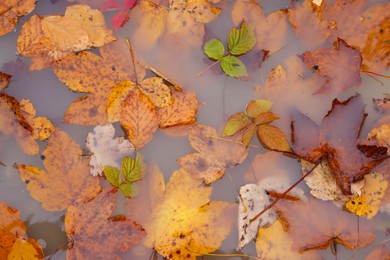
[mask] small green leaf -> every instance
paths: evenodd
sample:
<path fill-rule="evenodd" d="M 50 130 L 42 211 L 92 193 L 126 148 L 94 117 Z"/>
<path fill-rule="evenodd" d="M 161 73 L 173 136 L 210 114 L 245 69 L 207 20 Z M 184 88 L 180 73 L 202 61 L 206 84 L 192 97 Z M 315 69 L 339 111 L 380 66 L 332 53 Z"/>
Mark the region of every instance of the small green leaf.
<path fill-rule="evenodd" d="M 280 118 L 278 116 L 271 112 L 263 112 L 265 113 L 260 113 L 255 119 L 255 123 L 258 125 L 262 124 L 266 124 L 270 123 L 275 120 Z"/>
<path fill-rule="evenodd" d="M 119 190 L 121 191 L 124 196 L 129 197 L 134 197 L 137 193 L 137 189 L 134 184 L 126 182 L 119 186 Z"/>
<path fill-rule="evenodd" d="M 243 132 L 242 137 L 242 142 L 245 146 L 246 148 L 250 143 L 250 142 L 254 135 L 256 128 L 256 124 L 252 122 L 247 126 Z"/>
<path fill-rule="evenodd" d="M 262 113 L 268 112 L 271 108 L 272 106 L 272 102 L 267 100 L 261 99 L 257 100 L 253 100 L 248 103 L 246 107 L 246 114 L 251 118 L 255 118 Z"/>
<path fill-rule="evenodd" d="M 254 27 L 250 25 L 248 25 L 244 22 L 239 30 L 235 28 L 233 28 L 230 32 L 228 40 L 228 48 L 230 53 L 234 55 L 239 55 L 244 54 L 253 48 L 253 47 L 256 43 L 256 38 L 254 32 Z"/>
<path fill-rule="evenodd" d="M 248 123 L 248 117 L 243 113 L 237 113 L 230 116 L 230 117 L 227 122 L 224 129 L 223 135 L 226 136 L 231 136 L 235 134 L 239 131 L 246 127 Z"/>
<path fill-rule="evenodd" d="M 223 46 L 222 42 L 217 39 L 214 38 L 207 42 L 204 47 L 204 51 L 207 56 L 212 59 L 218 60 L 222 58 L 225 52 L 224 46 Z"/>
<path fill-rule="evenodd" d="M 122 173 L 124 178 L 129 182 L 135 182 L 142 179 L 144 171 L 143 166 L 143 159 L 141 154 L 139 153 L 138 152 L 135 159 L 127 157 L 124 158 L 122 162 Z"/>
<path fill-rule="evenodd" d="M 238 78 L 247 76 L 247 71 L 245 66 L 238 58 L 234 56 L 229 55 L 224 57 L 221 60 L 221 67 L 224 72 L 229 76 Z"/>
<path fill-rule="evenodd" d="M 264 125 L 259 125 L 257 128 L 257 134 L 258 138 L 263 144 L 265 146 L 270 149 L 281 151 L 289 151 L 291 150 L 288 142 L 282 130 L 275 126 L 266 124 L 262 124 Z"/>
<path fill-rule="evenodd" d="M 121 184 L 122 181 L 120 176 L 120 172 L 117 168 L 109 166 L 105 166 L 104 169 L 104 174 L 106 178 L 112 186 L 117 187 Z"/>

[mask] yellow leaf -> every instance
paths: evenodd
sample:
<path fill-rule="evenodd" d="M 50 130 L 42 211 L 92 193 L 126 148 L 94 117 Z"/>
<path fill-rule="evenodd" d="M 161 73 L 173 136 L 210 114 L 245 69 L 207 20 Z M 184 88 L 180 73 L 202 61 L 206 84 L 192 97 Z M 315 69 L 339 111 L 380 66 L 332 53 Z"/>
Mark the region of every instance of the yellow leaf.
<path fill-rule="evenodd" d="M 18 238 L 14 244 L 11 251 L 8 256 L 6 260 L 28 260 L 43 259 L 42 251 L 39 247 L 40 251 L 34 246 L 40 245 L 37 243 L 34 245 L 25 240 L 21 238 Z"/>
<path fill-rule="evenodd" d="M 106 111 L 108 116 L 108 121 L 111 122 L 115 122 L 120 120 L 121 108 L 122 104 L 131 90 L 133 90 L 136 84 L 128 80 L 123 81 L 117 84 L 112 87 L 112 91 L 108 98 Z"/>
<path fill-rule="evenodd" d="M 358 216 L 367 215 L 368 220 L 369 219 L 376 215 L 379 209 L 380 204 L 381 200 L 385 195 L 388 184 L 387 180 L 383 178 L 382 174 L 374 173 L 372 174 L 368 174 L 364 176 L 365 180 L 365 184 L 361 191 L 361 195 L 352 199 L 345 204 L 346 209 L 351 212 L 356 214 Z"/>
<path fill-rule="evenodd" d="M 390 144 L 390 123 L 384 123 L 378 127 L 373 129 L 369 132 L 368 137 L 367 137 L 369 141 L 373 141 L 377 144 L 375 145 L 386 147 L 388 148 L 388 155 L 390 152 L 390 148 L 389 150 Z"/>
<path fill-rule="evenodd" d="M 23 26 L 17 41 L 17 49 L 20 54 L 24 56 L 32 56 L 32 63 L 29 68 L 33 70 L 48 67 L 51 63 L 76 51 L 102 46 L 117 39 L 112 34 L 110 30 L 106 29 L 105 25 L 104 18 L 100 11 L 96 9 L 92 9 L 86 5 L 75 5 L 67 8 L 64 16 L 57 15 L 42 17 L 35 15 L 28 20 Z"/>
<path fill-rule="evenodd" d="M 148 97 L 153 104 L 157 107 L 165 107 L 171 104 L 172 102 L 171 97 L 171 93 L 169 87 L 163 83 L 163 79 L 159 77 L 151 77 L 143 80 L 138 87 L 142 92 L 142 93 Z"/>
<path fill-rule="evenodd" d="M 0 2 L 0 36 L 4 35 L 12 31 L 16 26 L 19 16 L 23 16 L 28 14 L 35 8 L 36 0 L 5 0 Z"/>

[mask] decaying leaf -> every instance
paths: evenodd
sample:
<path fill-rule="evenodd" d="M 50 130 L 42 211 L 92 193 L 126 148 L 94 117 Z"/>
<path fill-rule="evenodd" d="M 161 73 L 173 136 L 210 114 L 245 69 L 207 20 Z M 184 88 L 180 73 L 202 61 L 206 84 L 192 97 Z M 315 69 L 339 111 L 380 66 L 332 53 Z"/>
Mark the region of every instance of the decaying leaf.
<path fill-rule="evenodd" d="M 43 162 L 46 171 L 34 166 L 19 164 L 15 164 L 16 169 L 18 170 L 21 178 L 30 192 L 31 196 L 42 203 L 43 208 L 50 211 L 57 211 L 65 209 L 76 202 L 88 201 L 96 195 L 100 189 L 99 183 L 99 179 L 90 175 L 89 162 L 82 157 L 82 151 L 79 145 L 64 132 L 57 128 L 50 138 L 45 150 L 43 151 L 42 156 L 45 158 Z"/>
<path fill-rule="evenodd" d="M 388 187 L 388 182 L 381 174 L 374 173 L 368 174 L 364 176 L 365 183 L 361 190 L 361 196 L 355 197 L 348 201 L 345 205 L 346 209 L 351 212 L 356 214 L 358 216 L 367 215 L 368 220 L 369 219 L 376 215 L 379 210 L 381 200 L 385 195 L 386 191 Z"/>
<path fill-rule="evenodd" d="M 10 81 L 12 76 L 6 73 L 4 73 L 0 71 L 0 90 L 2 90 L 7 87 Z"/>
<path fill-rule="evenodd" d="M 89 162 L 91 175 L 95 176 L 102 175 L 105 166 L 119 167 L 120 163 L 119 162 L 126 156 L 130 156 L 134 152 L 135 148 L 131 142 L 123 138 L 125 137 L 118 137 L 114 139 L 115 129 L 112 124 L 107 124 L 103 126 L 96 126 L 92 132 L 88 133 L 86 140 L 86 146 L 93 154 Z"/>
<path fill-rule="evenodd" d="M 87 95 L 77 99 L 67 110 L 64 116 L 64 121 L 68 123 L 86 125 L 102 125 L 108 123 L 108 117 L 106 111 L 108 98 L 111 92 L 111 88 L 117 84 L 124 81 L 129 80 L 135 81 L 136 77 L 140 80 L 144 78 L 146 71 L 137 61 L 136 66 L 137 76 L 135 75 L 134 68 L 129 58 L 129 51 L 127 46 L 122 40 L 100 47 L 100 56 L 92 53 L 83 51 L 77 54 L 72 54 L 54 63 L 52 67 L 58 78 L 68 86 L 73 91 L 89 93 Z"/>
<path fill-rule="evenodd" d="M 30 154 L 37 154 L 39 150 L 39 146 L 35 139 L 46 140 L 54 130 L 54 127 L 50 121 L 44 117 L 35 117 L 36 113 L 35 109 L 29 100 L 22 100 L 19 102 L 14 98 L 4 93 L 0 93 L 0 132 L 7 136 L 12 135 L 14 136 L 25 153 Z"/>
<path fill-rule="evenodd" d="M 386 147 L 387 149 L 387 153 L 390 154 L 390 123 L 385 123 L 376 128 L 373 128 L 369 133 L 367 137 L 369 143 L 372 144 L 379 146 Z"/>
<path fill-rule="evenodd" d="M 370 227 L 371 223 L 361 219 L 359 221 L 359 229 L 357 229 L 356 217 L 349 213 L 341 210 L 329 202 L 325 202 L 316 199 L 312 199 L 308 202 L 295 202 L 284 200 L 279 201 L 275 206 L 276 210 L 280 213 L 282 217 L 288 224 L 288 232 L 293 240 L 292 251 L 304 252 L 308 250 L 327 249 L 331 243 L 336 242 L 341 244 L 350 249 L 357 249 L 365 246 L 374 240 L 375 236 Z"/>
<path fill-rule="evenodd" d="M 121 259 L 117 253 L 128 251 L 132 246 L 140 241 L 145 235 L 144 229 L 138 224 L 122 215 L 112 216 L 116 203 L 116 194 L 106 189 L 105 189 L 92 200 L 85 202 L 80 202 L 76 205 L 73 205 L 68 208 L 65 217 L 65 229 L 68 239 L 71 243 L 67 251 L 67 259 L 86 259 L 90 258 L 97 259 Z"/>
<path fill-rule="evenodd" d="M 0 36 L 4 35 L 12 31 L 16 26 L 18 21 L 18 17 L 26 15 L 33 11 L 35 7 L 36 0 L 4 0 L 0 5 Z"/>
<path fill-rule="evenodd" d="M 152 205 L 152 214 L 147 214 L 146 217 L 142 217 L 145 206 L 133 203 L 134 207 L 127 207 L 129 214 L 135 217 L 136 220 L 140 219 L 141 224 L 145 227 L 147 234 L 144 242 L 148 247 L 153 248 L 160 254 L 166 258 L 181 259 L 196 259 L 196 256 L 200 256 L 216 250 L 229 232 L 234 219 L 233 215 L 235 210 L 235 206 L 229 203 L 220 201 L 210 201 L 209 197 L 213 188 L 204 186 L 201 180 L 192 178 L 190 174 L 183 169 L 179 169 L 173 173 L 164 190 L 163 176 L 157 171 L 153 171 L 154 176 L 150 176 L 152 179 L 147 182 L 148 189 L 142 189 L 137 197 L 145 197 L 152 203 L 146 203 L 146 205 Z"/>
<path fill-rule="evenodd" d="M 338 39 L 335 45 L 335 50 L 321 49 L 303 53 L 301 56 L 302 61 L 314 72 L 326 78 L 325 82 L 317 91 L 317 93 L 321 93 L 340 92 L 350 88 L 359 86 L 361 82 L 360 72 L 362 59 L 359 51 L 349 46 L 344 40 Z"/>
<path fill-rule="evenodd" d="M 366 256 L 365 260 L 371 260 L 384 259 L 388 259 L 390 258 L 390 254 L 389 251 L 386 246 L 382 246 L 372 251 L 371 253 Z"/>
<path fill-rule="evenodd" d="M 198 125 L 191 128 L 188 138 L 192 147 L 198 152 L 194 153 L 191 153 L 177 159 L 177 161 L 188 173 L 197 178 L 203 179 L 205 183 L 211 183 L 223 176 L 226 168 L 231 168 L 244 161 L 248 154 L 245 148 L 242 144 L 220 140 L 213 138 L 218 136 L 217 132 L 214 128 L 202 125 Z"/>
<path fill-rule="evenodd" d="M 74 52 L 96 47 L 100 47 L 117 39 L 112 34 L 105 26 L 104 18 L 99 10 L 92 9 L 86 5 L 74 5 L 67 8 L 64 16 L 57 15 L 42 17 L 35 15 L 28 20 L 23 26 L 20 34 L 18 38 L 17 47 L 18 52 L 22 55 L 31 57 L 31 61 L 30 70 L 36 70 L 50 66 L 51 63 Z"/>
<path fill-rule="evenodd" d="M 238 221 L 239 241 L 237 250 L 239 250 L 256 237 L 259 227 L 271 225 L 277 220 L 277 213 L 272 209 L 267 210 L 262 216 L 251 222 L 250 220 L 254 217 L 274 200 L 268 195 L 272 191 L 279 193 L 284 192 L 288 187 L 288 181 L 284 178 L 270 177 L 265 179 L 264 179 L 257 184 L 248 184 L 241 186 L 239 192 L 240 196 L 238 214 Z M 303 191 L 298 189 L 294 189 L 288 194 L 291 195 L 303 198 Z"/>
<path fill-rule="evenodd" d="M 292 114 L 292 129 L 293 151 L 301 156 L 306 160 L 313 163 L 317 162 L 321 158 L 326 159 L 335 178 L 338 186 L 344 195 L 351 195 L 351 184 L 360 180 L 376 166 L 381 163 L 386 156 L 386 151 L 382 152 L 382 147 L 370 147 L 379 154 L 373 158 L 367 157 L 358 147 L 357 140 L 359 132 L 364 120 L 364 105 L 360 95 L 356 95 L 342 102 L 337 99 L 333 100 L 332 107 L 323 119 L 320 126 L 302 113 L 297 111 Z M 337 125 L 337 132 L 333 129 Z"/>

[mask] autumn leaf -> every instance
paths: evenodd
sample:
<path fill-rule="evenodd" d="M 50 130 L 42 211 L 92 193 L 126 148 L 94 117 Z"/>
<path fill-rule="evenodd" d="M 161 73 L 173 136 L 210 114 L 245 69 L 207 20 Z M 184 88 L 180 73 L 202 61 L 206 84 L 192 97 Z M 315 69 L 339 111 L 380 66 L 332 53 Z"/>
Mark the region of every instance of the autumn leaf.
<path fill-rule="evenodd" d="M 297 111 L 292 114 L 292 129 L 293 151 L 308 161 L 313 163 L 322 158 L 327 160 L 338 185 L 344 195 L 351 195 L 351 184 L 361 179 L 379 164 L 386 158 L 386 153 L 381 153 L 381 147 L 371 147 L 375 150 L 379 151 L 379 156 L 372 158 L 367 157 L 363 152 L 358 149 L 357 139 L 364 120 L 364 104 L 360 95 L 356 95 L 342 102 L 336 99 L 332 103 L 332 107 L 323 119 L 320 126 L 300 112 Z M 334 131 L 336 125 L 338 130 Z"/>
<path fill-rule="evenodd" d="M 112 16 L 111 21 L 111 25 L 114 30 L 118 30 L 119 29 L 128 21 L 129 17 L 129 13 L 130 9 L 134 7 L 134 6 L 137 2 L 137 0 L 124 0 L 122 4 L 117 2 L 114 0 L 106 0 L 105 2 L 101 4 L 99 9 L 103 11 L 112 10 L 120 10 Z"/>
<path fill-rule="evenodd" d="M 308 250 L 322 250 L 328 248 L 334 242 L 341 244 L 349 249 L 356 249 L 361 248 L 372 242 L 375 238 L 375 234 L 371 231 L 369 222 L 359 219 L 359 229 L 357 229 L 356 217 L 342 210 L 330 203 L 315 199 L 313 199 L 308 202 L 294 202 L 285 200 L 281 200 L 275 205 L 275 209 L 280 213 L 282 217 L 288 224 L 288 233 L 291 237 L 293 241 L 292 250 L 302 253 Z"/>
<path fill-rule="evenodd" d="M 244 161 L 248 154 L 244 146 L 233 142 L 229 142 L 225 140 L 219 140 L 214 138 L 219 136 L 214 128 L 202 125 L 198 125 L 191 128 L 188 136 L 191 146 L 198 152 L 194 153 L 191 153 L 177 159 L 177 162 L 189 173 L 194 177 L 197 178 L 203 179 L 205 183 L 211 183 L 223 176 L 226 168 L 231 168 Z"/>
<path fill-rule="evenodd" d="M 190 174 L 183 169 L 174 172 L 171 176 L 169 181 L 165 187 L 162 174 L 157 170 L 148 173 L 153 173 L 145 181 L 146 187 L 141 189 L 137 199 L 144 197 L 148 201 L 146 208 L 138 203 L 132 203 L 132 199 L 128 201 L 132 206 L 128 205 L 127 209 L 130 215 L 135 217 L 146 229 L 147 235 L 143 243 L 149 247 L 154 249 L 164 257 L 178 259 L 196 259 L 196 256 L 200 256 L 216 250 L 229 232 L 233 221 L 233 217 L 235 206 L 229 203 L 221 201 L 209 201 L 212 190 L 211 186 L 207 187 L 203 185 L 201 180 L 192 178 Z M 151 209 L 152 213 L 143 217 L 149 205 L 153 205 Z"/>
<path fill-rule="evenodd" d="M 0 36 L 4 35 L 14 30 L 17 24 L 19 16 L 24 16 L 28 14 L 34 10 L 36 2 L 35 0 L 18 0 L 20 1 L 12 0 L 5 0 L 0 5 Z"/>
<path fill-rule="evenodd" d="M 367 255 L 365 259 L 368 260 L 385 259 L 390 257 L 390 255 L 389 251 L 385 245 L 374 250 L 369 254 Z"/>
<path fill-rule="evenodd" d="M 390 123 L 385 123 L 376 128 L 374 128 L 368 133 L 367 140 L 367 144 L 379 146 L 388 148 L 387 149 L 387 153 L 390 154 L 390 148 L 389 150 L 390 144 Z"/>
<path fill-rule="evenodd" d="M 140 241 L 145 235 L 144 229 L 138 224 L 122 215 L 112 216 L 116 203 L 116 194 L 106 189 L 105 189 L 92 200 L 78 203 L 69 207 L 65 216 L 65 229 L 68 239 L 71 243 L 67 251 L 67 259 L 86 259 L 90 258 L 99 259 L 121 259 L 117 253 L 128 251 L 132 246 Z"/>
<path fill-rule="evenodd" d="M 104 18 L 100 11 L 92 9 L 85 5 L 75 5 L 67 8 L 64 16 L 57 15 L 42 17 L 35 15 L 28 20 L 23 26 L 17 42 L 17 50 L 23 56 L 31 56 L 31 61 L 30 70 L 38 70 L 50 66 L 53 62 L 74 52 L 96 47 L 100 47 L 116 39 L 109 30 L 105 28 Z"/>
<path fill-rule="evenodd" d="M 99 183 L 99 179 L 90 175 L 89 162 L 82 157 L 82 151 L 78 144 L 62 131 L 57 128 L 50 138 L 45 150 L 43 151 L 42 156 L 45 158 L 43 163 L 47 171 L 34 166 L 19 164 L 15 164 L 16 169 L 18 170 L 21 178 L 30 192 L 31 196 L 42 203 L 42 207 L 46 210 L 53 211 L 57 211 L 65 209 L 76 202 L 88 201 L 96 195 L 100 189 Z"/>
<path fill-rule="evenodd" d="M 318 93 L 340 92 L 350 88 L 359 86 L 361 82 L 360 72 L 362 59 L 359 51 L 349 46 L 344 40 L 338 39 L 335 45 L 335 50 L 320 49 L 304 53 L 300 56 L 303 62 L 314 72 L 326 78 L 325 83 L 315 92 Z"/>
<path fill-rule="evenodd" d="M 96 126 L 92 132 L 88 133 L 86 140 L 86 146 L 93 154 L 89 162 L 91 175 L 95 176 L 102 175 L 105 166 L 111 166 L 115 167 L 119 166 L 118 159 L 119 161 L 126 156 L 130 156 L 134 152 L 135 148 L 131 142 L 123 138 L 125 137 L 118 137 L 114 139 L 115 129 L 112 124 L 108 124 L 103 126 Z"/>
<path fill-rule="evenodd" d="M 345 205 L 346 209 L 351 212 L 356 214 L 358 216 L 367 215 L 368 220 L 369 219 L 375 216 L 378 212 L 381 200 L 385 195 L 386 191 L 388 187 L 388 182 L 381 174 L 371 173 L 373 174 L 368 174 L 364 176 L 365 183 L 361 190 L 361 196 L 355 197 L 348 201 Z"/>
<path fill-rule="evenodd" d="M 12 76 L 6 73 L 4 73 L 0 71 L 0 90 L 2 90 L 7 87 L 8 87 L 8 85 L 10 81 Z"/>
<path fill-rule="evenodd" d="M 43 251 L 40 246 L 39 243 L 34 240 L 18 238 L 13 245 L 12 249 L 8 255 L 7 260 L 16 259 L 14 260 L 31 259 L 43 259 Z"/>

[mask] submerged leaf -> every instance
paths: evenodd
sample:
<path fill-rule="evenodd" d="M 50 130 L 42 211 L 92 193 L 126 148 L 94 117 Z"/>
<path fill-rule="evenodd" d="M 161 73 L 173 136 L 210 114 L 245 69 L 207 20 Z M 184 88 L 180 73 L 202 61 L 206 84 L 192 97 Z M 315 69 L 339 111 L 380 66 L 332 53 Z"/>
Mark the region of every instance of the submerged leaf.
<path fill-rule="evenodd" d="M 4 73 L 0 71 L 0 90 L 2 90 L 7 87 L 8 87 L 8 85 L 10 81 L 12 76 L 6 73 Z"/>

